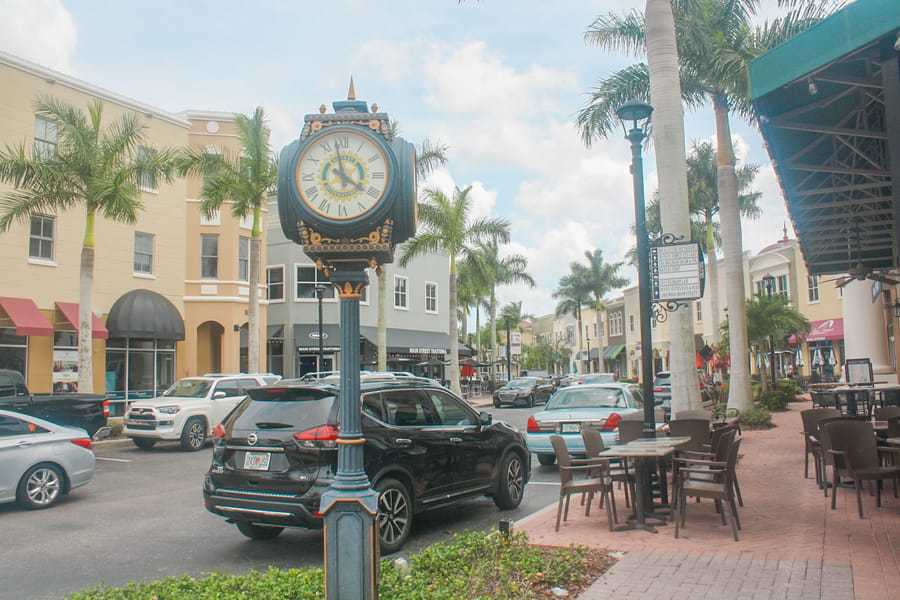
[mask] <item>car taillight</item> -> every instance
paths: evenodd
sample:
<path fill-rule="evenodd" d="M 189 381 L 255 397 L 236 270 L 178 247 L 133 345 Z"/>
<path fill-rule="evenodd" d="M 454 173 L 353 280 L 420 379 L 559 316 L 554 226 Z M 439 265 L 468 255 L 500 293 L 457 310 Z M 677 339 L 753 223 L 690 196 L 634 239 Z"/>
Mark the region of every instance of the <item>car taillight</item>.
<path fill-rule="evenodd" d="M 317 427 L 293 434 L 293 438 L 297 441 L 298 445 L 303 448 L 336 448 L 338 437 L 340 431 L 338 425 L 322 425 Z"/>
<path fill-rule="evenodd" d="M 658 388 L 654 388 L 653 391 L 655 393 L 662 392 L 663 390 L 663 388 L 661 387 L 656 387 Z"/>
<path fill-rule="evenodd" d="M 619 424 L 622 420 L 621 416 L 617 413 L 612 413 L 607 419 L 601 431 L 611 431 L 617 428 Z"/>
<path fill-rule="evenodd" d="M 527 433 L 539 433 L 540 429 L 533 415 L 528 418 L 527 423 Z"/>
<path fill-rule="evenodd" d="M 224 439 L 226 436 L 226 432 L 224 427 L 221 423 L 218 424 L 212 429 L 211 434 L 214 438 L 220 438 Z"/>
<path fill-rule="evenodd" d="M 73 444 L 92 451 L 92 444 L 90 438 L 80 438 L 76 439 L 70 440 Z"/>
<path fill-rule="evenodd" d="M 103 405 L 103 414 L 104 418 L 108 418 L 109 416 L 109 402 L 108 400 L 104 400 Z"/>

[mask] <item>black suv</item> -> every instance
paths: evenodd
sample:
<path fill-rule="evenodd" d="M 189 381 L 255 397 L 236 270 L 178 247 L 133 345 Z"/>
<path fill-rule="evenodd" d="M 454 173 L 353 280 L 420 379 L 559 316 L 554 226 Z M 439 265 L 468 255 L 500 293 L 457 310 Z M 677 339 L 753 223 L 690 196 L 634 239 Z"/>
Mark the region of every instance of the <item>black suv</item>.
<path fill-rule="evenodd" d="M 432 380 L 413 377 L 366 375 L 361 378 L 362 429 L 365 440 L 365 470 L 374 489 L 379 493 L 377 522 L 382 554 L 397 552 L 408 537 L 416 514 L 478 496 L 489 495 L 501 510 L 518 507 L 530 476 L 530 459 L 524 435 L 513 427 L 477 411 Z M 203 489 L 206 509 L 233 522 L 243 534 L 255 539 L 272 539 L 286 527 L 321 528 L 320 497 L 330 487 L 337 470 L 340 393 L 338 377 L 311 381 L 287 380 L 253 390 L 213 431 L 214 448 L 211 467 L 205 477 Z"/>

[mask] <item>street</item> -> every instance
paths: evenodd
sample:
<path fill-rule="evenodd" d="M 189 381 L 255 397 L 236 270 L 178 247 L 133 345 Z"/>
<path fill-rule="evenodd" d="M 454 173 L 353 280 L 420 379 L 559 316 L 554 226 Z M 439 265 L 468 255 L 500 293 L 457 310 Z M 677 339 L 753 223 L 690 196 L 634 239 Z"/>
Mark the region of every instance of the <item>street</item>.
<path fill-rule="evenodd" d="M 128 441 L 112 441 L 95 444 L 98 466 L 92 482 L 74 491 L 56 506 L 42 511 L 23 511 L 13 504 L 0 505 L 0 529 L 4 543 L 0 551 L 0 600 L 60 600 L 67 594 L 104 583 L 118 587 L 129 581 L 144 581 L 187 574 L 198 576 L 210 571 L 237 572 L 323 565 L 322 531 L 289 529 L 273 541 L 260 542 L 246 538 L 224 520 L 204 510 L 200 481 L 209 464 L 210 448 L 194 453 L 183 453 L 176 444 L 159 444 L 150 451 L 139 450 Z M 558 477 L 556 467 L 542 467 L 533 459 L 533 475 L 520 508 L 501 513 L 488 497 L 418 517 L 412 536 L 402 554 L 415 552 L 465 530 L 486 530 L 497 525 L 500 518 L 520 519 L 556 501 Z M 523 429 L 528 416 L 541 408 L 491 408 L 492 414 Z"/>

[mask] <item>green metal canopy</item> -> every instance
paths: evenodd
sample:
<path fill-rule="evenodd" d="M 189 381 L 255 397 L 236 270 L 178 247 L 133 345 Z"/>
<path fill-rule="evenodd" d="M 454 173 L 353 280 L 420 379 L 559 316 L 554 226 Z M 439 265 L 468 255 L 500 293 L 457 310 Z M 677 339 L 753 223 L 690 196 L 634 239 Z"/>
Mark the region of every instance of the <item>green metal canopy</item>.
<path fill-rule="evenodd" d="M 858 262 L 873 270 L 897 269 L 900 244 L 900 192 L 893 184 L 892 173 L 900 173 L 900 69 L 898 65 L 900 25 L 900 7 L 897 0 L 857 0 L 832 16 L 750 63 L 751 96 L 760 116 L 760 125 L 810 274 L 844 273 Z M 859 232 L 859 249 L 855 232 Z"/>
<path fill-rule="evenodd" d="M 624 348 L 624 345 L 611 345 L 604 348 L 603 357 L 605 359 L 615 359 Z"/>

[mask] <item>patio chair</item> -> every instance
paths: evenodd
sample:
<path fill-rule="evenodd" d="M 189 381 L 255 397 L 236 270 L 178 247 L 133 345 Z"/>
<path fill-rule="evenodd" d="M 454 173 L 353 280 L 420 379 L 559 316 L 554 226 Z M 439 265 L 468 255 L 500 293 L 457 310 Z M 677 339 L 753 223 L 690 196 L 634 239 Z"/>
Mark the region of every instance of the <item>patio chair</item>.
<path fill-rule="evenodd" d="M 630 470 L 626 459 L 614 460 L 609 461 L 608 473 L 613 482 L 617 482 L 624 487 L 625 502 L 625 506 L 630 508 L 630 498 L 634 496 L 634 473 Z M 581 432 L 584 443 L 586 454 L 588 460 L 592 459 L 599 458 L 599 453 L 606 448 L 599 430 L 587 428 Z M 615 504 L 613 504 L 613 514 L 615 519 L 616 513 Z M 615 501 L 614 493 L 610 497 Z M 577 464 L 578 460 L 573 461 Z"/>
<path fill-rule="evenodd" d="M 894 480 L 895 497 L 897 493 L 897 479 L 900 475 L 900 466 L 880 466 L 879 452 L 871 423 L 857 420 L 837 420 L 827 423 L 824 427 L 831 446 L 829 452 L 833 459 L 833 479 L 836 483 L 842 475 L 853 480 L 857 498 L 859 517 L 864 518 L 861 494 L 862 481 L 876 481 L 876 506 L 881 507 L 881 491 L 884 480 Z M 836 491 L 832 496 L 832 509 L 836 509 Z"/>
<path fill-rule="evenodd" d="M 886 406 L 882 407 L 875 407 L 875 420 L 886 421 L 890 420 L 891 418 L 900 416 L 900 406 Z"/>
<path fill-rule="evenodd" d="M 705 409 L 696 409 L 692 410 L 688 410 L 680 411 L 675 415 L 675 419 L 681 420 L 682 419 L 706 419 L 709 423 L 713 418 L 713 412 Z"/>
<path fill-rule="evenodd" d="M 690 497 L 713 499 L 720 514 L 723 525 L 727 524 L 725 513 L 726 504 L 731 514 L 731 528 L 735 542 L 739 541 L 738 531 L 741 527 L 735 499 L 734 477 L 741 439 L 736 439 L 732 433 L 729 441 L 723 440 L 723 446 L 727 445 L 726 457 L 725 461 L 703 461 L 676 459 L 683 462 L 679 469 L 679 480 L 676 486 L 677 490 L 675 505 L 675 538 L 679 537 L 680 528 L 685 526 L 687 498 Z"/>
<path fill-rule="evenodd" d="M 621 420 L 618 425 L 618 443 L 625 444 L 642 436 L 643 426 L 643 421 L 639 420 Z"/>
<path fill-rule="evenodd" d="M 810 454 L 813 457 L 816 481 L 819 485 L 822 479 L 821 444 L 819 438 L 819 431 L 818 424 L 821 419 L 839 417 L 843 414 L 838 409 L 826 408 L 815 408 L 801 411 L 801 417 L 803 425 L 803 431 L 801 432 L 804 436 L 805 454 L 804 477 L 808 478 L 808 466 Z"/>
<path fill-rule="evenodd" d="M 608 465 L 609 460 L 597 459 L 575 465 L 570 457 L 569 452 L 562 437 L 553 434 L 550 438 L 559 468 L 560 482 L 560 487 L 555 531 L 559 531 L 561 520 L 565 521 L 568 517 L 570 495 L 584 493 L 588 494 L 585 516 L 590 516 L 590 510 L 594 494 L 600 493 L 605 501 L 609 530 L 613 532 L 614 522 L 612 510 L 613 502 L 610 498 L 612 483 L 604 464 Z M 574 474 L 579 472 L 594 475 L 579 479 L 574 478 Z"/>
<path fill-rule="evenodd" d="M 679 470 L 682 465 L 692 461 L 697 465 L 694 469 L 704 469 L 703 465 L 709 462 L 726 462 L 728 449 L 737 435 L 736 428 L 733 427 L 715 436 L 715 440 L 709 447 L 713 450 L 690 451 L 682 450 L 673 461 L 678 466 L 674 467 Z M 674 487 L 673 496 L 677 498 L 679 481 L 677 477 L 673 482 Z M 713 430 L 710 437 L 714 433 L 718 433 L 718 430 Z"/>
<path fill-rule="evenodd" d="M 820 446 L 819 448 L 820 454 L 819 458 L 821 467 L 821 480 L 819 483 L 823 490 L 824 497 L 828 497 L 828 488 L 833 487 L 839 484 L 839 480 L 828 482 L 828 470 L 830 466 L 833 471 L 833 455 L 829 452 L 832 448 L 829 434 L 826 429 L 826 425 L 832 422 L 839 421 L 865 421 L 865 416 L 854 416 L 843 414 L 839 416 L 823 418 L 818 421 L 818 426 Z"/>

